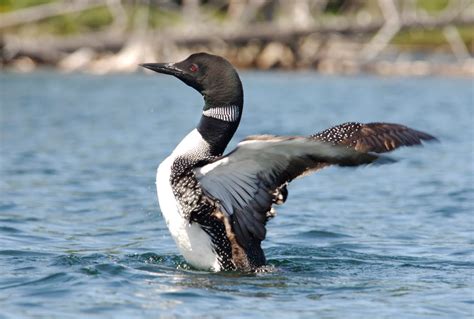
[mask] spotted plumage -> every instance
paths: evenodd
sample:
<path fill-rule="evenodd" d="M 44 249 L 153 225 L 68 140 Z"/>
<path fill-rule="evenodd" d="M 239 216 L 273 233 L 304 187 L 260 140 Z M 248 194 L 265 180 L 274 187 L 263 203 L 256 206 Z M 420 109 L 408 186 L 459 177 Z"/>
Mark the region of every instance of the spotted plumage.
<path fill-rule="evenodd" d="M 313 138 L 331 143 L 335 145 L 341 144 L 352 147 L 358 151 L 365 152 L 375 152 L 379 153 L 391 151 L 401 146 L 409 146 L 421 144 L 423 140 L 433 140 L 434 137 L 426 133 L 409 128 L 403 125 L 388 123 L 371 123 L 365 124 L 354 122 L 350 122 L 338 125 L 311 136 Z"/>
<path fill-rule="evenodd" d="M 319 139 L 336 144 L 352 138 L 355 134 L 355 133 L 359 131 L 363 124 L 352 122 L 348 122 L 350 123 L 346 123 L 332 127 L 322 132 L 312 135 L 313 138 Z"/>
<path fill-rule="evenodd" d="M 210 162 L 211 157 L 199 160 L 192 156 L 190 157 L 182 156 L 175 159 L 171 169 L 170 181 L 174 196 L 177 200 L 182 215 L 191 223 L 198 223 L 211 239 L 212 249 L 216 254 L 221 270 L 236 270 L 237 268 L 233 260 L 233 256 L 232 251 L 238 249 L 229 239 L 223 219 L 226 218 L 219 210 L 218 200 L 204 195 L 192 168 L 203 166 Z"/>
<path fill-rule="evenodd" d="M 398 147 L 415 145 L 427 140 L 435 140 L 431 135 L 398 124 L 382 123 L 347 123 L 333 127 L 309 137 L 285 137 L 269 135 L 251 136 L 244 140 L 230 153 L 222 155 L 240 122 L 243 108 L 243 90 L 238 74 L 229 62 L 222 58 L 204 53 L 192 55 L 182 62 L 162 64 L 143 64 L 146 68 L 162 73 L 173 75 L 202 94 L 205 102 L 200 122 L 178 145 L 175 149 L 160 165 L 157 171 L 156 184 L 161 211 L 171 234 L 184 258 L 194 267 L 216 271 L 227 270 L 238 270 L 242 271 L 257 270 L 267 263 L 261 245 L 266 236 L 266 223 L 277 214 L 272 206 L 284 204 L 288 195 L 288 185 L 292 180 L 329 165 L 355 166 L 370 163 L 378 159 L 377 153 L 390 151 Z"/>

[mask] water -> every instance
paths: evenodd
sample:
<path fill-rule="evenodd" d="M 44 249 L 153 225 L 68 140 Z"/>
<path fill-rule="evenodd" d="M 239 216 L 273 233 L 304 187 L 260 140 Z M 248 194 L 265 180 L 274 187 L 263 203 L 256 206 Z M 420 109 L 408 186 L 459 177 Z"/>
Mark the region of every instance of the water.
<path fill-rule="evenodd" d="M 272 272 L 255 274 L 211 273 L 191 269 L 179 255 L 162 219 L 156 200 L 154 181 L 156 167 L 198 120 L 202 103 L 198 94 L 178 81 L 165 76 L 127 75 L 103 76 L 71 75 L 41 72 L 27 75 L 1 73 L 0 284 L 0 318 L 292 318 L 472 318 L 474 309 L 473 188 L 473 85 L 470 79 L 420 78 L 326 77 L 311 73 L 243 73 L 246 101 L 243 122 L 231 146 L 249 134 L 268 133 L 307 135 L 345 121 L 385 121 L 402 123 L 435 134 L 443 142 L 422 148 L 401 149 L 391 155 L 400 161 L 390 165 L 359 168 L 328 168 L 312 176 L 291 183 L 289 199 L 268 226 L 268 236 L 264 246 Z"/>

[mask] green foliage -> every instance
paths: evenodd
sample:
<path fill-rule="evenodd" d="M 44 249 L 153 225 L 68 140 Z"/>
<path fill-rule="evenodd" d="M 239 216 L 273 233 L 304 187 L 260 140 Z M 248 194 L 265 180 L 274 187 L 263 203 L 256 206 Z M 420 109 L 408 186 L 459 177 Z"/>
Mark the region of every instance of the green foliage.
<path fill-rule="evenodd" d="M 346 2 L 345 0 L 329 0 L 327 3 L 325 11 L 330 14 L 337 14 L 344 6 Z"/>
<path fill-rule="evenodd" d="M 77 13 L 66 14 L 60 16 L 56 16 L 39 21 L 35 23 L 37 33 L 48 33 L 62 35 L 76 34 L 85 31 L 92 31 L 97 30 L 111 23 L 112 21 L 112 17 L 107 7 L 104 6 Z M 54 2 L 50 0 L 0 0 L 0 12 L 7 12 L 44 4 Z M 31 29 L 31 25 L 17 26 L 15 29 L 21 30 L 26 27 Z"/>
<path fill-rule="evenodd" d="M 47 3 L 54 2 L 55 1 L 49 0 L 0 0 L 0 12 L 6 12 L 25 8 L 27 7 L 39 5 Z"/>
<path fill-rule="evenodd" d="M 413 48 L 416 47 L 421 47 L 430 48 L 439 46 L 448 45 L 448 43 L 441 29 L 420 29 L 418 30 L 402 31 L 395 36 L 392 42 L 394 44 Z M 474 43 L 474 29 L 469 27 L 459 27 L 458 30 L 460 35 L 466 46 L 472 50 Z"/>
<path fill-rule="evenodd" d="M 53 34 L 73 34 L 78 32 L 77 26 L 74 21 L 73 15 L 64 15 L 50 18 L 38 23 L 38 32 L 45 32 Z"/>
<path fill-rule="evenodd" d="M 449 0 L 418 0 L 416 5 L 420 8 L 425 10 L 431 13 L 435 13 L 441 11 L 446 8 L 449 2 Z"/>
<path fill-rule="evenodd" d="M 106 7 L 92 9 L 83 11 L 79 13 L 72 13 L 45 19 L 36 23 L 37 31 L 39 33 L 47 33 L 59 35 L 68 35 L 82 33 L 80 32 L 94 31 L 98 30 L 108 25 L 112 22 L 112 17 L 109 11 Z"/>
<path fill-rule="evenodd" d="M 441 45 L 446 44 L 446 41 L 442 31 L 438 30 L 439 29 L 433 30 L 425 30 L 421 29 L 419 30 L 412 30 L 402 31 L 395 36 L 392 43 L 396 44 L 405 45 L 430 46 L 437 46 Z"/>
<path fill-rule="evenodd" d="M 177 11 L 171 11 L 163 10 L 158 7 L 151 7 L 149 11 L 149 26 L 153 28 L 158 27 L 171 26 L 179 24 L 181 21 L 181 16 Z M 135 10 L 139 10 L 139 8 Z"/>
<path fill-rule="evenodd" d="M 107 7 L 102 7 L 81 12 L 75 20 L 82 32 L 82 28 L 86 31 L 91 30 L 97 30 L 105 26 L 110 24 L 113 20 L 112 16 L 110 12 Z"/>
<path fill-rule="evenodd" d="M 472 53 L 474 53 L 474 28 L 473 28 L 469 26 L 464 26 L 466 27 L 462 27 L 458 28 L 460 35 L 466 45 L 471 52 Z"/>

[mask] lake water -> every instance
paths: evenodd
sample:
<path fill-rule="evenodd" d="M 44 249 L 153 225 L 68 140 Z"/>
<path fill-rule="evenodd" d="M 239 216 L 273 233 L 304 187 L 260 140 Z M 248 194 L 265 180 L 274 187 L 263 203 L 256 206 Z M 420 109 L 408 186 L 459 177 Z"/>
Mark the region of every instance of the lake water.
<path fill-rule="evenodd" d="M 199 119 L 202 102 L 198 93 L 171 77 L 140 74 L 100 76 L 40 72 L 26 75 L 1 73 L 0 152 L 0 318 L 394 318 L 472 318 L 474 309 L 474 170 L 473 79 L 433 78 L 330 77 L 309 73 L 244 73 L 245 105 L 243 121 L 230 147 L 247 135 L 263 133 L 308 135 L 346 121 L 383 121 L 401 123 L 436 135 L 442 143 L 399 150 L 391 154 L 398 162 L 390 165 L 356 168 L 329 168 L 291 184 L 288 202 L 278 209 L 278 216 L 269 223 L 265 251 L 274 271 L 260 274 L 212 273 L 192 270 L 178 253 L 161 216 L 156 198 L 154 180 L 157 166 Z"/>

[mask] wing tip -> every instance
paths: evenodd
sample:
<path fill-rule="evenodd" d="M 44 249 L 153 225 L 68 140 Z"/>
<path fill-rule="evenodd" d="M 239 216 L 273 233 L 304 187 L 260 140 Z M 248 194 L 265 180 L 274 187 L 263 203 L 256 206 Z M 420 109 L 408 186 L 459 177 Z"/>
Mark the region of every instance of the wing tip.
<path fill-rule="evenodd" d="M 430 134 L 424 132 L 418 131 L 418 137 L 421 141 L 425 142 L 434 143 L 440 143 L 440 140 L 436 137 Z"/>

